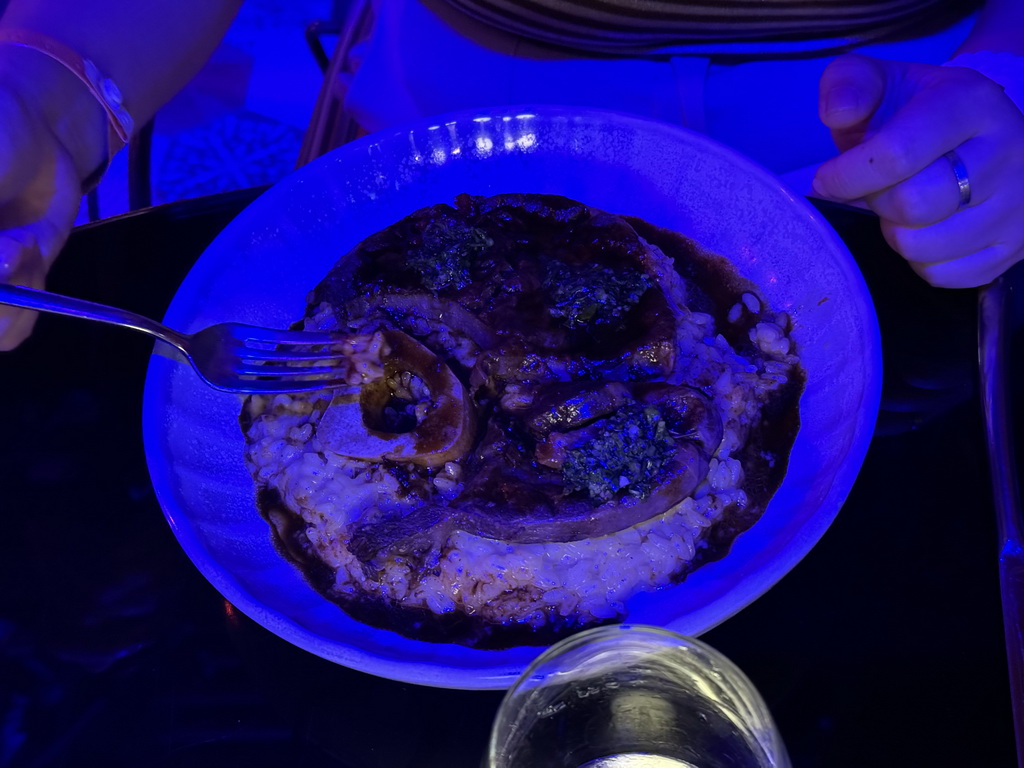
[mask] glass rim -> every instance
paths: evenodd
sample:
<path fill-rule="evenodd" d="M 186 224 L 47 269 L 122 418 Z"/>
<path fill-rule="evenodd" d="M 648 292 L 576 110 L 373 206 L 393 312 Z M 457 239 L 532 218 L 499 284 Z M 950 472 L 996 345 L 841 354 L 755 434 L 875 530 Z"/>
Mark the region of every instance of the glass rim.
<path fill-rule="evenodd" d="M 648 636 L 671 640 L 675 645 L 694 647 L 718 658 L 728 660 L 726 656 L 716 649 L 699 639 L 658 626 L 625 622 L 620 624 L 610 624 L 586 629 L 562 639 L 548 647 L 529 664 L 507 690 L 505 698 L 530 677 L 533 672 L 553 658 L 562 655 L 568 651 L 625 632 L 638 637 Z M 730 666 L 736 666 L 730 662 Z"/>
<path fill-rule="evenodd" d="M 493 760 L 500 750 L 499 739 L 501 726 L 512 709 L 510 704 L 525 692 L 542 667 L 577 650 L 606 641 L 625 634 L 636 639 L 652 641 L 650 650 L 673 648 L 693 650 L 708 657 L 731 682 L 736 692 L 744 703 L 770 722 L 772 731 L 767 743 L 754 734 L 757 745 L 769 760 L 781 758 L 779 765 L 788 765 L 785 748 L 765 703 L 756 687 L 746 674 L 724 653 L 696 638 L 654 625 L 623 623 L 605 625 L 588 629 L 566 637 L 547 648 L 529 664 L 507 690 L 498 708 L 487 743 L 483 766 L 487 768 L 494 765 Z M 735 715 L 743 717 L 740 711 L 734 711 Z"/>

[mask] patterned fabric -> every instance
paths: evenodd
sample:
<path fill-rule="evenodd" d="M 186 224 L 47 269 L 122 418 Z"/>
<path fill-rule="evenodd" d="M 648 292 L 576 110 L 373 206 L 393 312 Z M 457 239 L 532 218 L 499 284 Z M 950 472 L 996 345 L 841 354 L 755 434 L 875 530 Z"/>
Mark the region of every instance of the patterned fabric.
<path fill-rule="evenodd" d="M 276 119 L 241 108 L 203 125 L 173 136 L 159 165 L 155 184 L 158 200 L 167 201 L 204 196 L 241 188 L 261 186 L 277 182 L 294 168 L 302 140 L 302 131 Z"/>
<path fill-rule="evenodd" d="M 618 54 L 670 54 L 700 50 L 717 43 L 755 43 L 746 53 L 756 52 L 758 42 L 772 42 L 765 52 L 778 50 L 778 42 L 818 40 L 812 49 L 838 48 L 867 42 L 918 36 L 942 28 L 974 10 L 978 3 L 972 0 L 447 0 L 450 4 L 472 17 L 503 30 L 541 42 L 577 50 Z M 793 50 L 808 50 L 806 45 L 796 45 Z"/>

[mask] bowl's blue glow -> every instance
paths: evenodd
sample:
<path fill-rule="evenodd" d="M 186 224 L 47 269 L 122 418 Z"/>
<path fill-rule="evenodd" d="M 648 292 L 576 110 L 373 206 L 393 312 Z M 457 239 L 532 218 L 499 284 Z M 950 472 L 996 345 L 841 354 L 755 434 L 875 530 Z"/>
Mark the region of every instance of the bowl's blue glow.
<path fill-rule="evenodd" d="M 484 110 L 441 117 L 360 139 L 302 168 L 264 194 L 231 223 L 201 257 L 177 293 L 165 321 L 188 331 L 227 319 L 284 328 L 303 314 L 305 295 L 341 256 L 366 236 L 426 205 L 449 201 L 460 193 L 540 192 L 561 194 L 612 212 L 635 215 L 683 233 L 733 260 L 776 308 L 790 311 L 809 382 L 801 403 L 801 426 L 786 479 L 761 521 L 738 538 L 728 557 L 700 568 L 679 587 L 637 597 L 630 605 L 630 621 L 664 626 L 687 635 L 700 634 L 759 597 L 796 564 L 823 534 L 849 493 L 866 453 L 877 413 L 881 379 L 879 331 L 866 286 L 849 253 L 834 232 L 807 203 L 754 163 L 696 133 L 655 122 L 602 111 L 544 106 Z M 324 658 L 377 675 L 417 683 L 460 688 L 506 688 L 542 648 L 477 651 L 454 645 L 424 643 L 362 625 L 319 596 L 273 549 L 268 527 L 255 509 L 253 485 L 242 460 L 243 442 L 237 422 L 239 400 L 204 387 L 187 366 L 156 353 L 151 360 L 145 393 L 144 438 L 153 484 L 172 529 L 192 561 L 226 599 L 272 632 Z"/>

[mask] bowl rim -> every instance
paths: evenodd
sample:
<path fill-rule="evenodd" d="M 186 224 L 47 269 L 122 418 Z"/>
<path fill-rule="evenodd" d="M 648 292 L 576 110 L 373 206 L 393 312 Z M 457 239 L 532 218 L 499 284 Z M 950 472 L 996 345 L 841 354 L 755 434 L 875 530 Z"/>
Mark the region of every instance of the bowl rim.
<path fill-rule="evenodd" d="M 654 131 L 681 137 L 690 144 L 726 157 L 746 174 L 782 194 L 813 223 L 832 247 L 845 278 L 858 285 L 858 300 L 870 327 L 864 342 L 867 353 L 866 381 L 851 444 L 832 482 L 829 494 L 839 487 L 832 514 L 812 516 L 799 530 L 801 542 L 787 549 L 787 557 L 773 559 L 768 567 L 758 572 L 757 585 L 743 601 L 728 600 L 728 592 L 707 603 L 696 615 L 706 615 L 701 632 L 707 631 L 749 605 L 789 572 L 814 546 L 832 522 L 854 484 L 868 450 L 881 398 L 881 340 L 876 316 L 864 278 L 843 241 L 827 221 L 806 199 L 788 189 L 775 174 L 733 149 L 699 133 L 660 121 L 611 110 L 555 105 L 513 105 L 451 112 L 421 119 L 370 134 L 335 149 L 291 173 L 250 203 L 217 235 L 201 256 L 239 232 L 251 230 L 275 196 L 296 187 L 321 167 L 348 153 L 370 152 L 375 144 L 394 141 L 414 132 L 458 121 L 520 117 L 582 121 L 611 121 L 643 131 Z M 151 479 L 160 506 L 181 547 L 206 579 L 233 605 L 263 627 L 296 646 L 331 661 L 377 676 L 409 683 L 461 689 L 497 690 L 509 687 L 528 664 L 550 646 L 529 647 L 518 667 L 449 667 L 423 661 L 400 660 L 362 648 L 323 638 L 282 612 L 266 605 L 216 562 L 176 502 L 169 464 L 162 439 L 163 424 L 159 407 L 168 387 L 168 370 L 180 363 L 155 348 L 147 371 L 143 402 L 143 438 Z M 178 320 L 173 301 L 164 319 L 174 325 Z M 722 603 L 734 602 L 730 610 L 722 610 Z"/>

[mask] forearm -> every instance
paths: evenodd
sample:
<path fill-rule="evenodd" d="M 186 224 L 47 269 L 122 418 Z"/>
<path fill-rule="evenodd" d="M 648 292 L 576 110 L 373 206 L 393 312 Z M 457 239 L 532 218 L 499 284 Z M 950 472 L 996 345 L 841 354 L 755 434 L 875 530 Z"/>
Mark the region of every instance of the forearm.
<path fill-rule="evenodd" d="M 57 39 L 91 60 L 120 87 L 127 107 L 139 126 L 145 122 L 198 72 L 223 36 L 236 12 L 241 0 L 62 0 L 11 0 L 0 22 L 1 26 L 27 28 Z"/>
<path fill-rule="evenodd" d="M 957 53 L 984 51 L 1003 52 L 1024 55 L 1024 0 L 987 0 L 979 13 L 978 19 L 971 33 L 960 47 Z"/>
<path fill-rule="evenodd" d="M 241 0 L 24 0 L 11 0 L 0 22 L 0 27 L 29 29 L 60 41 L 91 61 L 120 87 L 124 104 L 139 127 L 188 82 L 204 64 L 233 19 Z M 86 88 L 59 64 L 34 51 L 5 44 L 0 47 L 0 81 L 11 86 L 45 118 L 71 152 L 83 177 L 100 163 L 105 142 L 106 116 Z"/>

